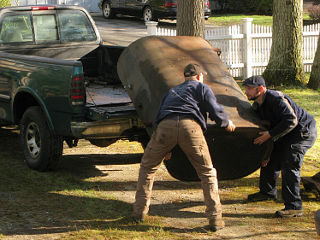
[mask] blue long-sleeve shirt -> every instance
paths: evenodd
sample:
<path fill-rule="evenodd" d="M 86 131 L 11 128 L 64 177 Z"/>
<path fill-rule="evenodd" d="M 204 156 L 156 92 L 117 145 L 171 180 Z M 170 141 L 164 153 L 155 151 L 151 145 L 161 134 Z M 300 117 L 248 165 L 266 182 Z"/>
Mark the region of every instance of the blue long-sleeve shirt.
<path fill-rule="evenodd" d="M 261 119 L 270 121 L 270 128 L 269 132 L 274 141 L 294 130 L 301 131 L 308 130 L 310 126 L 315 126 L 316 122 L 312 115 L 296 104 L 290 97 L 285 94 L 281 92 L 268 89 L 263 97 L 263 103 L 260 105 L 254 103 L 253 107 L 259 114 Z"/>
<path fill-rule="evenodd" d="M 209 114 L 209 118 L 214 121 L 215 121 L 218 126 L 224 128 L 228 126 L 229 122 L 226 114 L 224 111 L 223 106 L 218 103 L 216 98 L 214 94 L 209 86 L 198 81 L 192 80 L 186 80 L 185 82 L 170 89 L 167 94 L 163 97 L 161 105 L 155 120 L 156 124 L 157 124 L 169 115 L 173 114 L 190 115 L 199 123 L 204 131 L 206 130 L 207 126 L 207 114 Z"/>

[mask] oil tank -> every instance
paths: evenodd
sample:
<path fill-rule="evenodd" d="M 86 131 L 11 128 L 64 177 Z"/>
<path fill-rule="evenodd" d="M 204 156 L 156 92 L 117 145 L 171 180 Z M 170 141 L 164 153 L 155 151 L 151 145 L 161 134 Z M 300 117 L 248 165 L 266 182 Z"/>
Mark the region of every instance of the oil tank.
<path fill-rule="evenodd" d="M 223 105 L 229 119 L 233 121 L 237 128 L 235 132 L 230 133 L 216 126 L 215 122 L 208 119 L 208 128 L 205 134 L 214 166 L 217 170 L 219 180 L 228 180 L 241 178 L 250 174 L 258 169 L 262 160 L 268 158 L 272 149 L 272 141 L 267 142 L 262 145 L 253 145 L 253 139 L 257 137 L 259 132 L 266 129 L 264 125 L 253 111 L 251 105 L 237 83 L 229 73 L 227 68 L 220 58 L 218 49 L 214 48 L 204 39 L 197 37 L 176 36 L 178 37 L 150 36 L 139 39 L 128 46 L 121 54 L 117 66 L 118 75 L 122 83 L 133 102 L 137 112 L 147 129 L 148 134 L 151 135 L 155 127 L 153 123 L 163 96 L 170 88 L 184 82 L 183 70 L 188 63 L 197 63 L 205 70 L 204 83 L 210 86 L 216 96 L 219 103 Z M 171 159 L 165 162 L 166 167 L 172 176 L 183 181 L 198 181 L 199 179 L 193 167 L 185 155 L 177 145 L 173 150 Z"/>

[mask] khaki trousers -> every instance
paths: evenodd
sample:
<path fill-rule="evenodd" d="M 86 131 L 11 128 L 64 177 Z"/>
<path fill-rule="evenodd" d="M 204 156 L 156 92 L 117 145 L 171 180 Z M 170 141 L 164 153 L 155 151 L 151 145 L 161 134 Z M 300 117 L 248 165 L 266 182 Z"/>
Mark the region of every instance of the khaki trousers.
<path fill-rule="evenodd" d="M 143 216 L 147 214 L 149 210 L 150 201 L 154 178 L 155 173 L 159 167 L 167 153 L 171 151 L 174 146 L 178 144 L 186 155 L 196 171 L 201 181 L 206 209 L 205 213 L 207 218 L 210 219 L 217 217 L 221 217 L 222 211 L 218 190 L 218 185 L 216 171 L 213 167 L 207 144 L 200 125 L 194 119 L 189 119 L 178 117 L 165 119 L 160 122 L 156 130 L 153 134 L 145 150 L 141 163 L 134 206 L 133 207 L 133 216 Z"/>

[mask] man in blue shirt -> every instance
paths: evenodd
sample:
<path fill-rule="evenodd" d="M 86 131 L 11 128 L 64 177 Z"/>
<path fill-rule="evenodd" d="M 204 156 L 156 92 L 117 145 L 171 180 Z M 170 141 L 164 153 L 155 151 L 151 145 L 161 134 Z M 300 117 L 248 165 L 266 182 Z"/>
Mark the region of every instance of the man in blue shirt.
<path fill-rule="evenodd" d="M 170 89 L 163 99 L 155 121 L 157 126 L 146 148 L 141 162 L 137 187 L 136 198 L 133 208 L 133 217 L 136 222 L 142 221 L 148 212 L 149 208 L 152 188 L 154 180 L 154 175 L 165 157 L 170 153 L 173 148 L 178 144 L 194 167 L 200 179 L 203 190 L 206 207 L 206 215 L 209 220 L 210 229 L 215 231 L 224 227 L 225 223 L 222 219 L 222 212 L 220 200 L 218 192 L 218 186 L 216 170 L 213 167 L 211 158 L 203 132 L 206 130 L 207 116 L 216 122 L 217 126 L 224 128 L 230 132 L 235 131 L 235 126 L 227 117 L 222 106 L 217 103 L 217 99 L 209 86 L 202 83 L 203 79 L 203 75 L 199 64 L 188 64 L 184 70 L 185 82 Z"/>
<path fill-rule="evenodd" d="M 312 148 L 317 136 L 316 121 L 312 116 L 299 106 L 288 96 L 281 92 L 267 89 L 263 78 L 259 76 L 252 76 L 244 81 L 245 92 L 249 100 L 254 100 L 253 107 L 262 120 L 266 120 L 270 122 L 270 129 L 267 131 L 259 132 L 260 136 L 254 139 L 254 144 L 261 144 L 271 138 L 274 142 L 274 146 L 270 158 L 262 162 L 260 174 L 259 192 L 248 196 L 248 201 L 262 201 L 270 199 L 277 199 L 277 194 L 276 181 L 281 170 L 282 176 L 282 197 L 284 201 L 285 209 L 276 212 L 276 216 L 281 217 L 303 216 L 302 201 L 300 194 L 300 188 L 301 168 L 304 156 L 308 149 Z"/>

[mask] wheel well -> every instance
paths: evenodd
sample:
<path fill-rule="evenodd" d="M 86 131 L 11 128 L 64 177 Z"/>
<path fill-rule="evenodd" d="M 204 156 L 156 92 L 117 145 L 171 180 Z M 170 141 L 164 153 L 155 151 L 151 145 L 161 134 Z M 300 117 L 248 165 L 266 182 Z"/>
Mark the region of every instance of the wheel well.
<path fill-rule="evenodd" d="M 102 6 L 105 2 L 106 4 L 106 2 L 111 4 L 111 1 L 109 0 L 104 0 L 102 4 Z"/>
<path fill-rule="evenodd" d="M 142 14 L 144 11 L 148 6 L 152 11 L 153 11 L 152 7 L 149 5 L 145 5 L 142 10 Z"/>
<path fill-rule="evenodd" d="M 25 93 L 18 93 L 17 96 L 16 96 L 13 104 L 14 120 L 15 123 L 19 123 L 26 109 L 32 106 L 39 106 L 39 104 L 36 100 L 31 94 L 27 93 L 23 92 Z"/>

